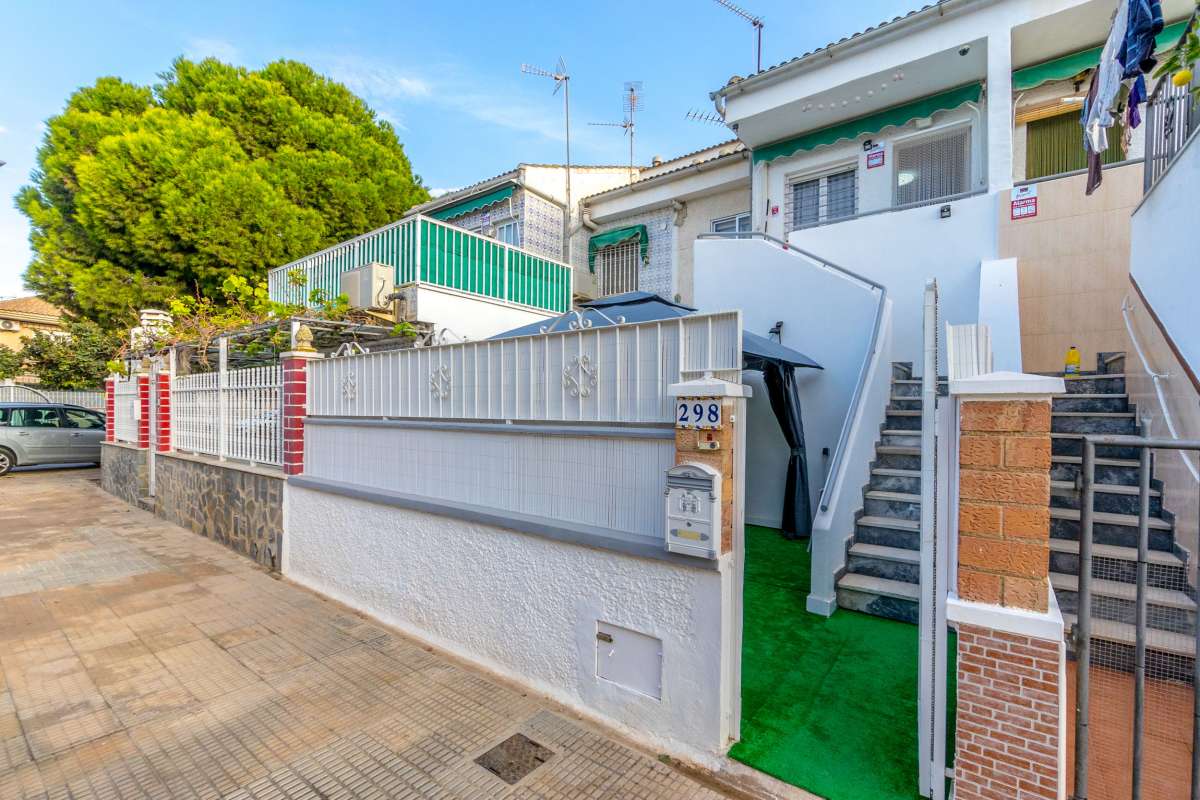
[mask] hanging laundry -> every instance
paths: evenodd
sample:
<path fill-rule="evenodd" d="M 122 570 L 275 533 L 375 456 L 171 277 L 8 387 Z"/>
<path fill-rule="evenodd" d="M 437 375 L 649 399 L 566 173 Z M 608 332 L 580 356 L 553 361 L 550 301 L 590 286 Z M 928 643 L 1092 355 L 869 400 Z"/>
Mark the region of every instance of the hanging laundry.
<path fill-rule="evenodd" d="M 1123 43 L 1117 57 L 1123 68 L 1122 78 L 1130 79 L 1151 71 L 1158 61 L 1153 56 L 1156 43 L 1156 36 L 1163 30 L 1164 24 L 1160 0 L 1130 0 Z"/>
<path fill-rule="evenodd" d="M 1087 195 L 1092 194 L 1101 183 L 1100 154 L 1106 151 L 1108 146 L 1108 129 L 1116 123 L 1113 107 L 1121 88 L 1124 68 L 1116 56 L 1124 50 L 1129 18 L 1130 0 L 1121 0 L 1114 14 L 1111 30 L 1101 53 L 1099 64 L 1093 72 L 1091 87 L 1081 117 L 1083 127 L 1088 167 Z"/>
<path fill-rule="evenodd" d="M 1140 110 L 1140 105 L 1146 101 L 1147 96 L 1145 79 L 1144 75 L 1139 74 L 1133 84 L 1127 102 L 1128 106 L 1127 117 L 1127 132 L 1139 126 L 1141 121 Z"/>

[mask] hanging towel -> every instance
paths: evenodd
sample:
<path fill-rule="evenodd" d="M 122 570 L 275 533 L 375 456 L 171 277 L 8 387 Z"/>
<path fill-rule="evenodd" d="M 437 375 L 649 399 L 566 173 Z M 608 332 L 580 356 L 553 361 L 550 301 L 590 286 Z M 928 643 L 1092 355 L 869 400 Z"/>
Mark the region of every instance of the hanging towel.
<path fill-rule="evenodd" d="M 1131 130 L 1139 126 L 1141 121 L 1140 112 L 1140 105 L 1146 101 L 1146 87 L 1144 75 L 1139 74 L 1133 84 L 1127 102 L 1128 106 L 1127 117 L 1127 129 Z"/>
<path fill-rule="evenodd" d="M 1130 0 L 1121 0 L 1114 17 L 1112 27 L 1104 47 L 1095 73 L 1096 91 L 1094 102 L 1089 102 L 1086 107 L 1087 115 L 1084 125 L 1090 148 L 1095 153 L 1103 153 L 1107 148 L 1107 129 L 1115 123 L 1112 109 L 1121 87 L 1123 68 L 1117 57 L 1123 45 L 1127 28 L 1129 5 Z"/>
<path fill-rule="evenodd" d="M 1156 43 L 1155 38 L 1163 30 L 1164 24 L 1160 0 L 1130 0 L 1127 15 L 1126 29 L 1121 47 L 1116 57 L 1123 67 L 1122 78 L 1130 79 L 1151 71 L 1157 62 L 1153 55 Z"/>

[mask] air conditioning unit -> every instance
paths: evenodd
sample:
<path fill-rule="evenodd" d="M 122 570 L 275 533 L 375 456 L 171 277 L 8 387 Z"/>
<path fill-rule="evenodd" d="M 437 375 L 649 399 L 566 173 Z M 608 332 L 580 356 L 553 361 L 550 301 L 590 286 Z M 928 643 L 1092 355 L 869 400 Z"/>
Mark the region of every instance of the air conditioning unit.
<path fill-rule="evenodd" d="M 386 308 L 390 305 L 387 296 L 395 290 L 394 270 L 391 266 L 377 262 L 373 262 L 341 274 L 340 279 L 340 293 L 348 297 L 350 307 L 363 308 Z"/>
<path fill-rule="evenodd" d="M 2 319 L 4 320 L 0 320 L 0 330 L 7 331 L 18 331 L 22 328 L 18 321 L 14 320 Z"/>

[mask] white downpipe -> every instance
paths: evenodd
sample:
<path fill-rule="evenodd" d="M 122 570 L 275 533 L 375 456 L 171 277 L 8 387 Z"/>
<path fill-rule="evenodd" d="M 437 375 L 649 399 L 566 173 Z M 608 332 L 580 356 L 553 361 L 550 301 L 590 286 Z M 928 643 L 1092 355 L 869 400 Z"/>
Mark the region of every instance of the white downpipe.
<path fill-rule="evenodd" d="M 1151 379 L 1153 384 L 1159 405 L 1162 411 L 1164 421 L 1172 438 L 1177 440 L 1181 438 L 1174 423 L 1162 388 L 1161 381 L 1170 377 L 1169 374 L 1160 373 L 1152 369 L 1133 328 L 1131 317 L 1132 308 L 1127 295 L 1123 300 L 1122 311 L 1125 326 L 1132 344 L 1144 370 Z M 1200 482 L 1200 472 L 1190 459 L 1185 451 L 1179 449 L 1178 453 L 1194 480 Z"/>

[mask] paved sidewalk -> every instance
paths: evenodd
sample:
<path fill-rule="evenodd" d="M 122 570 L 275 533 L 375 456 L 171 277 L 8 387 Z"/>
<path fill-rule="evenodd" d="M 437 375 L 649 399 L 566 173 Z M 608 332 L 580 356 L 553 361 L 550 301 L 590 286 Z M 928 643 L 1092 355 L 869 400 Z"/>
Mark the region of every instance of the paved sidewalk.
<path fill-rule="evenodd" d="M 90 472 L 16 474 L 0 480 L 0 798 L 502 798 L 717 798 L 718 793 L 535 698 L 452 661 L 306 590 L 292 586 L 208 540 L 124 505 L 86 479 Z M 475 763 L 475 759 L 518 732 L 546 749 L 524 760 L 533 770 L 512 785 Z"/>

